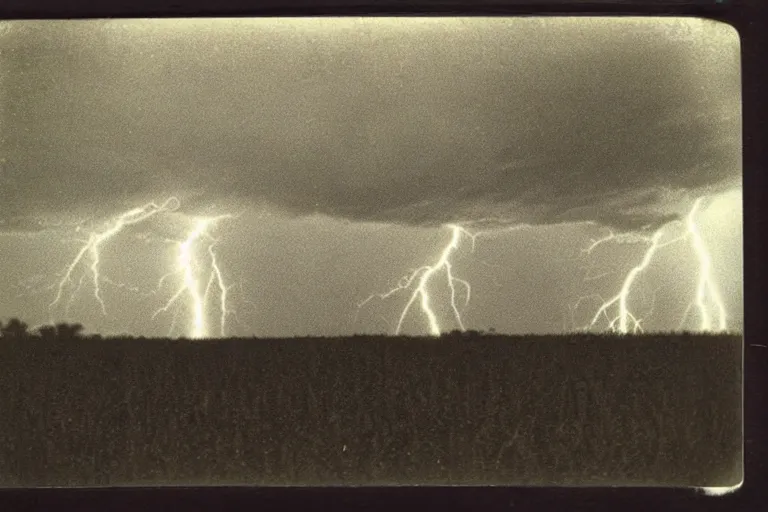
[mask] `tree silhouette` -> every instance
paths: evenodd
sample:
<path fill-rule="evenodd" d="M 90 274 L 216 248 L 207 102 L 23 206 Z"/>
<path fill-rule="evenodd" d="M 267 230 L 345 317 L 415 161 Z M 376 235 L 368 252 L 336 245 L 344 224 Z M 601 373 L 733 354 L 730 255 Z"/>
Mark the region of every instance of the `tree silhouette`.
<path fill-rule="evenodd" d="M 56 335 L 59 339 L 66 339 L 79 338 L 84 328 L 83 324 L 77 323 L 71 324 L 62 322 L 55 325 Z"/>
<path fill-rule="evenodd" d="M 3 338 L 12 339 L 21 339 L 26 337 L 29 335 L 28 330 L 28 325 L 17 318 L 13 318 L 9 320 L 8 324 L 4 325 L 0 324 L 0 332 Z"/>
<path fill-rule="evenodd" d="M 45 341 L 53 341 L 56 339 L 57 331 L 55 326 L 49 325 L 43 325 L 37 329 L 39 336 Z"/>

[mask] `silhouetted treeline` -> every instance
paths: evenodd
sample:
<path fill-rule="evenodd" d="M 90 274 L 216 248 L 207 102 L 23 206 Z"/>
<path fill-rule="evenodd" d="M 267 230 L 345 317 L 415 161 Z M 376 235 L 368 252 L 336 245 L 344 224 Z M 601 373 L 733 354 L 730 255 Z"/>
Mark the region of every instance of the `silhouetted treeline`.
<path fill-rule="evenodd" d="M 734 331 L 719 333 L 705 333 L 685 331 L 654 332 L 624 335 L 610 332 L 586 332 L 582 331 L 558 334 L 519 334 L 515 335 L 499 334 L 491 327 L 488 331 L 471 329 L 463 331 L 456 329 L 437 336 L 428 335 L 418 336 L 371 334 L 356 334 L 346 337 L 353 339 L 365 339 L 369 340 L 382 339 L 393 340 L 398 339 L 419 340 L 460 339 L 470 341 L 481 339 L 504 339 L 512 341 L 518 340 L 545 339 L 568 337 L 573 340 L 585 340 L 603 338 L 677 336 L 710 336 L 714 337 L 729 336 L 740 336 L 740 332 Z M 134 339 L 139 340 L 154 339 L 160 341 L 172 341 L 167 338 L 148 338 L 144 336 L 133 336 L 125 334 L 117 336 L 103 336 L 99 334 L 83 335 L 85 328 L 81 323 L 69 323 L 63 322 L 50 325 L 43 325 L 30 330 L 28 324 L 17 318 L 12 318 L 6 323 L 0 322 L 0 338 L 11 339 L 39 338 L 45 340 L 95 339 L 104 341 Z M 272 339 L 301 340 L 332 339 L 345 338 L 337 336 L 308 336 L 284 338 L 259 338 L 254 336 L 233 338 L 228 339 Z M 207 341 L 221 341 L 221 338 L 194 339 L 198 342 Z M 186 342 L 191 340 L 183 337 L 173 339 L 173 341 Z"/>
<path fill-rule="evenodd" d="M 69 323 L 63 322 L 52 325 L 42 325 L 30 331 L 28 324 L 17 318 L 12 318 L 5 324 L 0 320 L 0 336 L 4 339 L 23 339 L 32 337 L 39 338 L 44 340 L 69 339 L 81 338 L 85 327 L 79 323 Z"/>

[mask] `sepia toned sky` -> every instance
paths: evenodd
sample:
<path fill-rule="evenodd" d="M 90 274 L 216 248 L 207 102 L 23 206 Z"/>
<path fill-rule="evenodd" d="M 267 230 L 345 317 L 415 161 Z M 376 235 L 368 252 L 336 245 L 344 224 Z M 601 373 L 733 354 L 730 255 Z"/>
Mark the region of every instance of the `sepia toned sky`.
<path fill-rule="evenodd" d="M 709 255 L 716 294 L 707 299 L 715 317 L 718 301 L 727 309 L 728 328 L 742 328 L 740 46 L 735 30 L 723 24 L 697 19 L 581 18 L 363 18 L 23 21 L 0 23 L 0 287 L 0 319 L 19 315 L 33 325 L 63 318 L 84 323 L 88 332 L 191 335 L 195 302 L 214 281 L 211 264 L 215 261 L 227 291 L 226 334 L 272 336 L 393 331 L 416 286 L 358 305 L 373 294 L 384 294 L 417 268 L 438 263 L 456 224 L 479 236 L 473 241 L 465 233 L 449 257 L 459 296 L 453 296 L 465 327 L 510 332 L 558 332 L 590 323 L 601 302 L 619 293 L 627 273 L 642 261 L 655 229 L 663 229 L 663 242 L 686 234 L 685 218 L 697 198 L 704 197 L 695 222 Z M 701 318 L 696 301 L 702 257 L 690 237 L 661 248 L 631 289 L 630 307 L 646 329 L 698 328 Z M 98 246 L 98 264 L 92 250 L 64 277 L 83 246 L 113 226 L 120 213 L 175 197 L 174 207 L 125 227 Z M 440 267 L 425 287 L 441 331 L 458 327 L 445 267 Z M 192 243 L 191 275 L 178 268 L 180 249 L 200 218 L 232 214 L 213 223 Z M 221 289 L 204 296 L 205 334 L 220 335 Z M 403 333 L 429 333 L 429 320 L 419 295 L 402 324 Z M 585 251 L 596 240 L 612 232 L 627 235 Z M 157 310 L 182 289 L 167 311 Z"/>

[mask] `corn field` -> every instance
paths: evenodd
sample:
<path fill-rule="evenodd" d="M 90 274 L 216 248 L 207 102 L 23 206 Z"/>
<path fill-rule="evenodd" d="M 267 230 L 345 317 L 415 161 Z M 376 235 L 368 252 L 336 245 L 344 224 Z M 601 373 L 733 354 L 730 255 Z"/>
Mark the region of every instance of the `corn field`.
<path fill-rule="evenodd" d="M 513 338 L 493 335 L 474 339 L 354 337 L 342 339 L 245 339 L 181 341 L 144 339 L 0 340 L 0 486 L 245 485 L 386 485 L 393 484 L 508 485 L 620 483 L 652 486 L 661 476 L 680 485 L 721 485 L 741 464 L 741 336 L 541 336 Z"/>

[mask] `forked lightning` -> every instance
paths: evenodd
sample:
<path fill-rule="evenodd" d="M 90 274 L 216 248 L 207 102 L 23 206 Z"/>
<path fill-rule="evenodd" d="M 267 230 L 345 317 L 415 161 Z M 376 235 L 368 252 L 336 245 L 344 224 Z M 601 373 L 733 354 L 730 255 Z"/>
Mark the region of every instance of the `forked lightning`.
<path fill-rule="evenodd" d="M 175 294 L 160 308 L 153 315 L 153 319 L 176 304 L 179 298 L 186 293 L 190 301 L 191 316 L 189 330 L 189 336 L 194 339 L 206 338 L 211 336 L 207 321 L 208 313 L 206 308 L 211 287 L 215 284 L 219 289 L 220 327 L 220 335 L 225 337 L 226 319 L 229 313 L 227 305 L 227 290 L 213 248 L 215 244 L 209 233 L 209 229 L 219 221 L 223 219 L 231 219 L 233 215 L 220 215 L 222 216 L 200 218 L 196 221 L 195 226 L 185 239 L 178 244 L 178 251 L 176 269 L 160 278 L 158 285 L 158 290 L 166 278 L 175 275 L 179 275 L 181 283 Z M 196 269 L 201 266 L 195 256 L 195 244 L 202 238 L 210 239 L 207 249 L 210 260 L 210 271 L 205 291 L 201 294 L 201 284 Z"/>
<path fill-rule="evenodd" d="M 159 206 L 154 203 L 149 203 L 139 208 L 132 209 L 120 215 L 116 219 L 109 223 L 103 231 L 92 232 L 66 270 L 58 284 L 55 299 L 49 304 L 49 309 L 53 310 L 59 303 L 63 297 L 64 291 L 68 284 L 73 284 L 72 274 L 88 257 L 91 263 L 89 269 L 92 276 L 93 294 L 100 307 L 102 314 L 106 315 L 106 307 L 101 295 L 100 283 L 103 279 L 100 274 L 100 267 L 101 261 L 100 252 L 103 245 L 115 237 L 128 226 L 137 224 L 145 221 L 161 212 L 174 211 L 179 208 L 180 204 L 178 198 L 172 197 Z M 69 304 L 73 301 L 82 286 L 83 280 L 82 275 L 77 287 L 70 297 Z"/>
<path fill-rule="evenodd" d="M 714 305 L 718 312 L 717 330 L 721 332 L 727 330 L 727 321 L 725 305 L 713 280 L 711 258 L 695 220 L 695 216 L 700 206 L 702 198 L 698 198 L 687 218 L 687 227 L 693 247 L 699 262 L 699 277 L 695 300 L 700 315 L 700 330 L 705 331 L 713 331 L 713 323 L 708 311 L 706 302 L 708 298 Z M 681 323 L 686 319 L 684 317 Z"/>
<path fill-rule="evenodd" d="M 582 252 L 589 254 L 600 246 L 607 243 L 643 243 L 648 245 L 641 261 L 627 273 L 617 294 L 606 300 L 600 298 L 601 305 L 583 330 L 599 328 L 603 319 L 608 330 L 624 334 L 643 332 L 643 319 L 636 316 L 630 307 L 633 290 L 644 272 L 650 267 L 662 248 L 685 241 L 690 240 L 698 262 L 699 277 L 695 296 L 681 322 L 681 326 L 693 307 L 698 308 L 701 331 L 712 331 L 715 323 L 708 310 L 708 305 L 713 305 L 717 311 L 717 330 L 726 331 L 726 310 L 713 280 L 710 256 L 696 222 L 696 217 L 704 197 L 695 201 L 685 221 L 674 221 L 663 226 L 650 236 L 639 233 L 628 233 L 616 234 L 611 232 L 604 238 L 595 241 Z M 400 280 L 397 286 L 385 293 L 373 294 L 358 304 L 358 310 L 375 298 L 387 299 L 403 291 L 413 289 L 400 315 L 394 334 L 399 335 L 404 323 L 414 304 L 418 301 L 425 316 L 430 334 L 436 336 L 440 335 L 442 328 L 433 307 L 429 288 L 435 277 L 443 271 L 450 292 L 449 303 L 456 325 L 463 331 L 466 327 L 458 303 L 457 285 L 461 285 L 464 296 L 464 307 L 468 306 L 471 290 L 470 283 L 453 275 L 451 259 L 459 247 L 463 237 L 471 239 L 473 251 L 477 237 L 491 232 L 480 232 L 472 233 L 462 226 L 452 224 L 447 226 L 451 231 L 451 238 L 434 264 L 422 266 Z M 667 231 L 678 225 L 685 227 L 685 232 L 664 242 Z M 580 297 L 574 309 L 584 300 L 599 296 Z M 524 226 L 501 229 L 494 232 L 514 230 Z"/>
<path fill-rule="evenodd" d="M 395 335 L 399 335 L 405 320 L 413 304 L 419 299 L 421 308 L 427 319 L 430 334 L 437 336 L 441 334 L 441 328 L 438 322 L 437 317 L 430 304 L 430 296 L 428 288 L 430 282 L 437 272 L 444 270 L 446 278 L 450 291 L 450 304 L 456 321 L 461 330 L 465 329 L 457 303 L 456 284 L 460 284 L 463 288 L 465 293 L 465 308 L 470 298 L 471 288 L 468 282 L 453 275 L 451 260 L 451 256 L 458 248 L 463 234 L 468 237 L 474 242 L 476 235 L 457 225 L 449 225 L 452 235 L 450 240 L 441 253 L 437 262 L 430 266 L 422 266 L 401 280 L 397 287 L 383 294 L 373 294 L 357 305 L 359 309 L 375 297 L 385 299 L 400 291 L 410 288 L 414 281 L 418 283 L 413 291 L 400 316 L 395 331 Z"/>
<path fill-rule="evenodd" d="M 444 271 L 446 280 L 450 293 L 449 304 L 456 324 L 461 331 L 465 331 L 465 324 L 458 304 L 457 285 L 461 285 L 464 296 L 464 309 L 468 306 L 471 294 L 471 287 L 468 281 L 459 278 L 454 275 L 451 260 L 452 255 L 459 249 L 462 239 L 468 238 L 471 242 L 471 249 L 474 253 L 476 240 L 480 236 L 493 233 L 488 231 L 471 232 L 467 229 L 457 224 L 449 224 L 445 226 L 451 231 L 451 238 L 440 254 L 438 260 L 432 265 L 422 266 L 400 280 L 397 286 L 385 293 L 373 294 L 358 304 L 358 310 L 375 298 L 386 299 L 400 292 L 411 288 L 413 284 L 417 283 L 400 315 L 394 334 L 399 335 L 406 319 L 414 303 L 418 300 L 429 327 L 429 333 L 434 336 L 440 336 L 442 329 L 431 303 L 432 301 L 429 289 L 430 284 L 440 271 Z M 496 232 L 520 230 L 531 226 L 522 224 L 501 229 Z"/>
<path fill-rule="evenodd" d="M 696 222 L 696 216 L 704 197 L 700 197 L 694 203 L 686 219 L 685 225 L 686 229 L 685 233 L 665 243 L 659 243 L 666 228 L 678 223 L 674 222 L 662 227 L 650 237 L 645 237 L 635 234 L 614 235 L 613 233 L 602 239 L 596 241 L 584 251 L 589 253 L 603 243 L 629 238 L 642 240 L 649 244 L 641 263 L 631 269 L 626 276 L 618 294 L 602 303 L 589 324 L 582 329 L 588 330 L 597 326 L 601 318 L 606 318 L 608 330 L 624 334 L 642 332 L 641 321 L 631 311 L 628 304 L 631 297 L 632 288 L 640 274 L 651 264 L 657 252 L 660 248 L 686 240 L 690 240 L 698 261 L 699 277 L 694 300 L 686 310 L 678 328 L 681 330 L 689 313 L 694 304 L 698 307 L 699 315 L 701 319 L 700 331 L 713 331 L 712 321 L 707 308 L 707 298 L 713 303 L 718 311 L 718 331 L 725 331 L 727 327 L 724 304 L 714 284 L 710 256 Z M 612 317 L 607 313 L 611 308 L 615 308 L 616 314 Z"/>
<path fill-rule="evenodd" d="M 215 241 L 208 232 L 218 221 L 235 217 L 232 215 L 222 215 L 214 217 L 196 218 L 194 227 L 178 245 L 175 271 L 169 272 L 160 279 L 158 290 L 166 278 L 176 275 L 180 277 L 181 284 L 177 291 L 164 306 L 156 311 L 153 318 L 160 313 L 169 310 L 186 291 L 190 299 L 188 335 L 193 338 L 203 338 L 211 335 L 207 322 L 208 312 L 206 308 L 211 290 L 214 286 L 218 288 L 218 297 L 220 314 L 219 325 L 220 334 L 224 337 L 226 330 L 226 319 L 230 312 L 227 303 L 227 287 L 214 251 Z M 121 283 L 115 283 L 101 274 L 101 251 L 104 245 L 119 235 L 126 227 L 141 223 L 161 213 L 176 211 L 180 206 L 180 201 L 176 197 L 171 197 L 159 206 L 155 203 L 149 203 L 141 207 L 128 210 L 106 224 L 103 230 L 91 232 L 74 258 L 66 268 L 56 287 L 58 291 L 49 306 L 51 313 L 62 301 L 68 287 L 74 287 L 65 304 L 65 316 L 84 285 L 86 274 L 90 272 L 93 288 L 93 295 L 104 316 L 108 313 L 101 291 L 101 282 L 112 283 L 117 287 L 138 290 Z M 198 271 L 200 264 L 195 254 L 198 241 L 204 238 L 208 240 L 207 253 L 209 258 L 210 274 L 205 291 L 201 293 Z M 86 265 L 86 261 L 90 263 L 77 280 L 73 276 L 79 267 Z M 175 310 L 170 330 L 174 328 L 179 311 Z M 78 226 L 79 231 L 83 230 L 82 226 Z M 156 295 L 157 292 L 144 295 Z"/>

